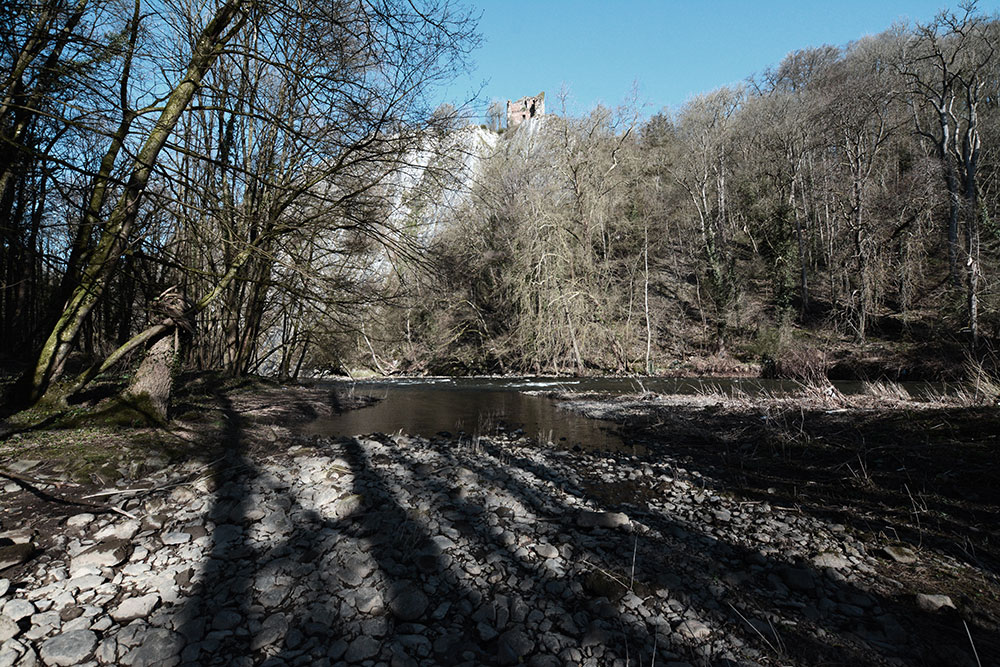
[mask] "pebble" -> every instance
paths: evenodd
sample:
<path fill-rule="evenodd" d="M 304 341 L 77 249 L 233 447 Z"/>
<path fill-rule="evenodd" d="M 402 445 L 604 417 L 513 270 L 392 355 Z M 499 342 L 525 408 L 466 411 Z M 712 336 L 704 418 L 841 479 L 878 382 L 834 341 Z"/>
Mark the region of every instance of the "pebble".
<path fill-rule="evenodd" d="M 0 644 L 19 635 L 21 630 L 16 621 L 5 615 L 0 614 Z"/>
<path fill-rule="evenodd" d="M 938 594 L 928 594 L 922 593 L 916 595 L 916 602 L 919 608 L 928 612 L 935 612 L 947 607 L 955 610 L 955 605 L 949 596 Z"/>
<path fill-rule="evenodd" d="M 559 551 L 552 545 L 543 543 L 535 545 L 535 551 L 541 558 L 551 559 L 559 556 Z"/>
<path fill-rule="evenodd" d="M 41 645 L 39 653 L 42 660 L 46 665 L 61 666 L 80 665 L 93 656 L 97 643 L 97 635 L 91 630 L 76 630 L 58 634 L 44 641 Z"/>
<path fill-rule="evenodd" d="M 154 592 L 143 596 L 126 598 L 120 602 L 118 606 L 110 612 L 111 617 L 119 623 L 123 623 L 140 618 L 146 618 L 160 602 L 160 596 Z"/>
<path fill-rule="evenodd" d="M 95 515 L 88 513 L 81 513 L 69 517 L 66 521 L 66 526 L 70 528 L 81 528 L 86 526 L 95 520 Z"/>
<path fill-rule="evenodd" d="M 916 562 L 917 558 L 915 553 L 910 548 L 899 545 L 891 545 L 883 547 L 882 552 L 887 556 L 896 562 L 903 564 L 910 564 Z"/>
<path fill-rule="evenodd" d="M 29 617 L 36 612 L 35 604 L 27 600 L 15 598 L 6 602 L 3 606 L 2 610 L 2 614 L 16 622 Z"/>
<path fill-rule="evenodd" d="M 16 585 L 0 578 L 0 653 L 28 665 L 35 652 L 46 665 L 266 664 L 276 666 L 342 663 L 384 667 L 439 664 L 617 665 L 649 663 L 656 645 L 656 664 L 706 664 L 706 656 L 754 665 L 769 650 L 752 629 L 774 639 L 770 621 L 809 625 L 833 634 L 872 615 L 900 645 L 910 641 L 906 619 L 895 619 L 871 596 L 857 594 L 877 575 L 860 567 L 868 557 L 861 543 L 820 520 L 756 503 L 741 504 L 674 462 L 608 458 L 529 447 L 516 436 L 499 436 L 474 448 L 444 439 L 373 436 L 359 440 L 300 438 L 285 451 L 225 469 L 217 489 L 203 482 L 149 495 L 134 511 L 138 520 L 110 520 L 80 513 L 64 521 L 65 535 L 17 573 Z M 578 491 L 587 485 L 621 482 L 655 489 L 646 501 L 614 504 Z M 747 625 L 730 609 L 750 596 L 756 606 L 742 612 L 756 624 L 741 636 L 723 630 Z M 927 594 L 916 599 L 922 609 L 938 599 L 949 598 Z"/>

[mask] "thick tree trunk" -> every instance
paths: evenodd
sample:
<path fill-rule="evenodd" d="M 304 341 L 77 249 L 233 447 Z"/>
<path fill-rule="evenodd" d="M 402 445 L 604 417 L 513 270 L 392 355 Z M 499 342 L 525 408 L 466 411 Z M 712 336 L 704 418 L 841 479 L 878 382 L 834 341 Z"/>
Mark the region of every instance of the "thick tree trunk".
<path fill-rule="evenodd" d="M 146 415 L 153 423 L 165 423 L 168 419 L 169 406 L 173 383 L 174 362 L 177 352 L 177 331 L 175 327 L 153 343 L 142 362 L 132 382 L 126 391 L 123 400 L 134 409 Z"/>
<path fill-rule="evenodd" d="M 252 255 L 254 250 L 253 246 L 248 246 L 237 255 L 232 264 L 215 287 L 185 312 L 168 317 L 137 334 L 114 351 L 103 363 L 94 365 L 80 374 L 65 395 L 70 396 L 80 391 L 101 373 L 110 369 L 131 351 L 172 331 L 179 325 L 190 330 L 194 328 L 197 315 L 206 308 L 230 286 L 245 263 Z"/>
<path fill-rule="evenodd" d="M 240 14 L 244 0 L 230 0 L 220 9 L 201 34 L 185 76 L 169 95 L 159 118 L 136 157 L 128 183 L 107 221 L 98 244 L 91 254 L 85 268 L 62 313 L 45 342 L 34 366 L 23 378 L 22 387 L 27 387 L 20 398 L 34 404 L 47 392 L 52 382 L 60 376 L 82 326 L 101 297 L 135 225 L 141 200 L 153 168 L 161 151 L 206 73 L 216 61 L 224 46 L 242 26 L 246 16 Z M 237 24 L 227 31 L 233 21 Z"/>

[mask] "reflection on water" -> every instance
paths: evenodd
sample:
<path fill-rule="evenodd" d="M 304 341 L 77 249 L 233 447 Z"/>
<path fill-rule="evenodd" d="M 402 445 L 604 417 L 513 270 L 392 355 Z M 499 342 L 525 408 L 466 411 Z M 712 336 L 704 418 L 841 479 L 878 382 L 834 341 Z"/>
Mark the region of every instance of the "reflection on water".
<path fill-rule="evenodd" d="M 522 429 L 527 436 L 569 447 L 576 446 L 586 449 L 621 449 L 623 444 L 612 423 L 589 419 L 568 411 L 559 409 L 551 399 L 520 393 L 525 389 L 559 389 L 555 386 L 510 386 L 498 387 L 458 381 L 436 382 L 417 382 L 405 380 L 396 382 L 375 382 L 348 384 L 356 393 L 374 396 L 382 400 L 368 407 L 350 411 L 314 422 L 307 428 L 311 432 L 331 436 L 347 436 L 377 432 L 388 433 L 402 432 L 431 438 L 441 432 L 471 436 L 491 434 L 498 426 L 509 430 Z"/>
<path fill-rule="evenodd" d="M 613 423 L 590 419 L 556 407 L 555 402 L 545 396 L 522 393 L 528 391 L 543 393 L 552 391 L 599 392 L 617 394 L 633 394 L 646 391 L 669 394 L 690 394 L 704 392 L 731 394 L 736 392 L 781 394 L 801 389 L 800 384 L 790 381 L 750 379 L 624 378 L 530 378 L 408 378 L 362 381 L 330 381 L 330 387 L 376 397 L 382 400 L 372 406 L 347 412 L 314 422 L 309 428 L 310 432 L 335 437 L 374 433 L 403 433 L 432 437 L 441 432 L 471 436 L 490 434 L 498 425 L 510 430 L 521 428 L 527 436 L 569 447 L 578 446 L 588 450 L 622 450 L 623 443 Z M 845 395 L 862 391 L 862 382 L 833 383 Z M 928 385 L 905 385 L 913 395 L 926 391 Z"/>

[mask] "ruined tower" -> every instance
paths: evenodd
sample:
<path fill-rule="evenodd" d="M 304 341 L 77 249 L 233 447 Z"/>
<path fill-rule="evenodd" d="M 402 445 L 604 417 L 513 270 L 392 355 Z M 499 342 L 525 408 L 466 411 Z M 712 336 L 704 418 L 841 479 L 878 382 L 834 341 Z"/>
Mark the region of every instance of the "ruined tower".
<path fill-rule="evenodd" d="M 507 127 L 511 128 L 515 127 L 525 120 L 545 114 L 544 102 L 545 95 L 544 91 L 537 95 L 524 97 L 513 102 L 507 100 Z"/>

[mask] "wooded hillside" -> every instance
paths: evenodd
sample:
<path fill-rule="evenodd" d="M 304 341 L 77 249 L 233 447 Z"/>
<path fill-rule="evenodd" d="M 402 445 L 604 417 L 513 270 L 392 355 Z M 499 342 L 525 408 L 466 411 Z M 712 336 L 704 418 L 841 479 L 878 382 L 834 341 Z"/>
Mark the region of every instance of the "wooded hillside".
<path fill-rule="evenodd" d="M 13 3 L 0 19 L 2 77 L 0 187 L 0 347 L 7 370 L 23 373 L 11 397 L 26 403 L 78 391 L 102 371 L 135 367 L 149 348 L 177 367 L 292 376 L 323 371 L 577 373 L 763 372 L 797 376 L 837 374 L 954 378 L 965 359 L 990 361 L 1000 329 L 998 190 L 1000 23 L 971 5 L 846 45 L 799 51 L 738 87 L 718 89 L 648 118 L 633 105 L 570 118 L 553 99 L 548 114 L 485 140 L 473 157 L 458 136 L 462 111 L 432 103 L 434 87 L 464 66 L 476 42 L 474 22 L 445 2 L 343 1 L 302 4 L 254 0 L 213 3 L 209 11 L 181 2 L 31 0 Z"/>

